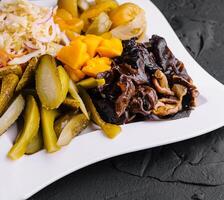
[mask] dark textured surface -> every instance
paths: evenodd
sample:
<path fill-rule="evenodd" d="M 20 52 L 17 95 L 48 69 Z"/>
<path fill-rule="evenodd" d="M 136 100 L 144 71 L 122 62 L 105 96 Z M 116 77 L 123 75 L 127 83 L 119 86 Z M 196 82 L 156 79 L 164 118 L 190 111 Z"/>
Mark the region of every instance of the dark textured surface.
<path fill-rule="evenodd" d="M 224 127 L 204 136 L 183 142 L 153 149 L 130 154 L 107 160 L 80 170 L 54 183 L 31 198 L 30 200 L 69 200 L 73 199 L 78 200 L 224 200 Z M 206 70 L 224 84 L 224 0 L 154 0 L 153 1 L 163 12 L 173 27 L 185 46 L 195 58 Z"/>

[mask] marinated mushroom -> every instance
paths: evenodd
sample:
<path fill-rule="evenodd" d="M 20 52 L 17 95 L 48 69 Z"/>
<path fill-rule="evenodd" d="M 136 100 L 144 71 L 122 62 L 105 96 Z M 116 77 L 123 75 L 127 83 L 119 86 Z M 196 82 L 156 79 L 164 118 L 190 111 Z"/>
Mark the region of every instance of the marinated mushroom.
<path fill-rule="evenodd" d="M 130 109 L 133 113 L 138 114 L 147 115 L 151 114 L 153 108 L 157 105 L 158 99 L 156 92 L 154 89 L 148 86 L 138 86 L 136 90 L 137 91 L 135 96 L 133 98 L 130 104 Z"/>
<path fill-rule="evenodd" d="M 162 117 L 170 115 L 174 115 L 175 114 L 181 110 L 182 110 L 182 102 L 183 98 L 187 93 L 187 88 L 184 86 L 179 84 L 175 84 L 172 88 L 172 90 L 174 93 L 176 97 L 168 98 L 164 98 L 160 99 L 158 104 L 157 104 L 155 109 L 153 111 L 154 114 L 158 116 Z"/>
<path fill-rule="evenodd" d="M 189 96 L 190 94 L 190 99 L 189 106 L 192 107 L 196 107 L 196 98 L 198 97 L 199 93 L 197 89 L 193 84 L 190 78 L 190 81 L 189 81 L 180 76 L 174 75 L 173 78 L 173 83 L 181 84 L 181 85 L 185 86 L 188 90 Z"/>
<path fill-rule="evenodd" d="M 132 97 L 135 93 L 135 86 L 131 80 L 131 79 L 124 75 L 123 74 L 120 78 L 119 82 L 117 84 L 120 88 L 122 92 L 122 93 L 118 98 L 116 101 L 115 106 L 117 116 L 120 117 L 125 111 Z"/>
<path fill-rule="evenodd" d="M 166 98 L 164 98 L 159 100 L 159 104 L 156 106 L 157 108 L 153 110 L 153 114 L 154 114 L 160 117 L 164 117 L 170 115 L 176 114 L 179 110 L 180 108 L 179 101 L 177 100 L 173 100 Z"/>
<path fill-rule="evenodd" d="M 123 54 L 113 59 L 111 70 L 97 75 L 97 78 L 105 78 L 105 85 L 89 90 L 92 99 L 99 113 L 106 122 L 121 124 L 128 123 L 134 121 L 140 121 L 144 119 L 154 119 L 163 120 L 164 118 L 171 119 L 183 117 L 187 116 L 185 111 L 190 111 L 195 105 L 196 98 L 198 94 L 197 88 L 193 84 L 193 82 L 186 70 L 183 63 L 176 58 L 169 49 L 165 40 L 161 37 L 153 35 L 149 42 L 145 43 L 141 43 L 137 42 L 137 38 L 133 38 L 122 42 L 123 48 Z"/>
<path fill-rule="evenodd" d="M 167 78 L 163 72 L 159 70 L 155 70 L 157 71 L 155 72 L 152 80 L 154 85 L 156 89 L 160 94 L 173 96 L 174 94 L 174 92 L 170 90 L 170 89 Z"/>

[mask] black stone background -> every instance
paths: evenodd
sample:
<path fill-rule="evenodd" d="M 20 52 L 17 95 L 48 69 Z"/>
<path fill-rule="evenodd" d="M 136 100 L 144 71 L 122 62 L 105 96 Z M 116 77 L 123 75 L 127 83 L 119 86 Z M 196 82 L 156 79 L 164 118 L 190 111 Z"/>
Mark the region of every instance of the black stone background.
<path fill-rule="evenodd" d="M 206 135 L 193 139 L 175 144 L 142 151 L 121 156 L 104 161 L 85 168 L 73 173 L 49 186 L 30 198 L 30 200 L 224 200 L 224 127 Z M 192 55 L 206 70 L 224 84 L 224 0 L 153 0 L 167 18 L 183 43 Z"/>

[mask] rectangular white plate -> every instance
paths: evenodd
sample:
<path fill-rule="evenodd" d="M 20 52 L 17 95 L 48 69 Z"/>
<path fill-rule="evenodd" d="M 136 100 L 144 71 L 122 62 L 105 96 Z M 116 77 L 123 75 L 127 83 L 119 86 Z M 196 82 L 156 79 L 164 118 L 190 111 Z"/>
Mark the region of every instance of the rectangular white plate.
<path fill-rule="evenodd" d="M 21 159 L 17 161 L 11 161 L 5 156 L 12 145 L 12 139 L 16 132 L 16 127 L 15 125 L 6 133 L 0 138 L 0 200 L 11 200 L 24 199 L 29 197 L 44 187 L 64 176 L 79 169 L 96 162 L 115 156 L 144 149 L 188 139 L 194 137 L 207 133 L 224 125 L 224 106 L 223 102 L 224 96 L 224 86 L 213 78 L 198 65 L 185 49 L 166 20 L 157 8 L 149 0 L 123 0 L 119 2 L 132 1 L 145 9 L 148 22 L 148 30 L 147 34 L 149 37 L 153 34 L 157 34 L 164 37 L 168 43 L 168 45 L 176 57 L 183 61 L 190 75 L 193 79 L 200 92 L 199 105 L 192 113 L 190 117 L 172 121 L 154 122 L 140 122 L 122 126 L 122 132 L 119 137 L 113 140 L 106 138 L 101 131 L 94 131 L 87 134 L 83 134 L 72 141 L 71 144 L 54 154 L 47 154 L 44 150 L 31 156 L 25 156 Z M 42 1 L 36 1 L 39 3 Z"/>

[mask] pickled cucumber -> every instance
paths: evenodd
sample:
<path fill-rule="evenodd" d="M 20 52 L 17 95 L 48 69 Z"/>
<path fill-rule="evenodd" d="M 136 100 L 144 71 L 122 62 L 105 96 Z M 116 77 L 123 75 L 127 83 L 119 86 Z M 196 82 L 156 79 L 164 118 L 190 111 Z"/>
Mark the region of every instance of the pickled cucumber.
<path fill-rule="evenodd" d="M 42 130 L 43 134 L 44 146 L 47 152 L 52 153 L 57 151 L 61 148 L 57 145 L 57 138 L 56 134 L 54 130 L 54 122 L 57 116 L 58 118 L 59 114 L 57 110 L 48 110 L 43 107 L 41 109 L 41 120 Z"/>
<path fill-rule="evenodd" d="M 19 77 L 15 74 L 7 74 L 2 80 L 1 90 L 0 95 L 0 117 L 4 113 L 8 106 L 14 94 L 14 92 L 18 82 L 19 82 Z"/>
<path fill-rule="evenodd" d="M 96 17 L 92 23 L 88 28 L 86 32 L 86 34 L 102 35 L 104 33 L 109 31 L 112 25 L 112 23 L 108 15 L 104 12 L 101 13 Z"/>
<path fill-rule="evenodd" d="M 1 68 L 0 69 L 0 79 L 1 79 L 7 75 L 10 74 L 15 74 L 20 77 L 22 74 L 22 69 L 20 65 L 11 65 L 13 66 L 8 66 Z"/>
<path fill-rule="evenodd" d="M 61 92 L 62 90 L 61 102 L 60 104 L 64 101 L 67 95 L 69 88 L 69 77 L 67 73 L 63 67 L 61 66 L 59 66 L 58 69 L 59 76 L 61 83 L 62 88 Z"/>
<path fill-rule="evenodd" d="M 36 58 L 32 58 L 29 62 L 29 63 L 26 68 L 16 88 L 16 92 L 18 92 L 22 90 L 25 86 L 29 84 L 29 83 L 32 79 L 34 76 L 37 65 L 37 63 L 38 59 Z"/>
<path fill-rule="evenodd" d="M 105 83 L 105 79 L 97 79 L 90 77 L 92 78 L 88 78 L 81 81 L 76 84 L 79 86 L 81 86 L 86 89 L 89 89 L 104 85 Z"/>
<path fill-rule="evenodd" d="M 62 91 L 62 87 L 58 71 L 56 65 L 55 59 L 51 56 L 49 55 L 45 55 L 40 58 L 37 68 L 35 76 L 36 82 L 36 90 L 43 107 L 47 109 L 54 109 L 59 107 L 62 101 L 61 102 L 62 95 L 63 97 Z"/>
<path fill-rule="evenodd" d="M 8 154 L 8 157 L 12 159 L 13 160 L 15 160 L 19 158 L 25 154 L 27 147 L 30 142 L 33 138 L 34 136 L 38 134 L 40 120 L 40 116 L 38 107 L 36 102 L 33 96 L 29 95 L 26 99 L 26 104 L 24 116 L 24 124 L 20 137 L 11 149 Z"/>
<path fill-rule="evenodd" d="M 73 110 L 73 111 L 77 111 L 78 110 L 80 106 L 79 102 L 71 97 L 66 97 L 66 98 L 62 104 L 63 105 Z"/>
<path fill-rule="evenodd" d="M 60 134 L 64 128 L 68 123 L 71 119 L 73 115 L 72 113 L 68 113 L 70 114 L 66 114 L 60 117 L 58 117 L 60 118 L 56 120 L 54 124 L 54 129 L 57 136 L 58 138 L 60 135 Z"/>
<path fill-rule="evenodd" d="M 82 87 L 78 87 L 80 95 L 82 98 L 88 110 L 91 114 L 91 119 L 99 126 L 100 126 L 103 131 L 106 135 L 108 137 L 112 139 L 116 137 L 121 131 L 121 127 L 117 125 L 113 124 L 111 124 L 107 123 L 102 120 L 93 103 L 91 98 L 86 91 Z"/>
<path fill-rule="evenodd" d="M 12 103 L 6 111 L 0 118 L 0 135 L 2 135 L 18 118 L 22 112 L 24 108 L 25 104 L 25 101 L 21 94 L 12 102 Z"/>
<path fill-rule="evenodd" d="M 89 121 L 83 113 L 81 114 L 73 115 L 70 120 L 69 118 L 64 121 L 61 120 L 60 125 L 61 123 L 60 128 L 61 126 L 62 130 L 59 136 L 57 143 L 60 146 L 64 146 L 69 144 L 71 140 L 87 127 L 89 123 Z M 67 124 L 65 125 L 63 127 L 63 124 Z"/>
<path fill-rule="evenodd" d="M 80 108 L 83 113 L 87 118 L 88 120 L 89 118 L 89 116 L 84 103 L 83 102 L 83 101 L 80 97 L 78 93 L 77 87 L 76 86 L 74 82 L 70 79 L 69 84 L 69 92 L 74 99 L 79 103 Z"/>
<path fill-rule="evenodd" d="M 39 131 L 37 135 L 35 135 L 28 145 L 26 149 L 26 150 L 25 154 L 30 155 L 35 153 L 41 150 L 42 148 L 43 150 L 43 140 L 41 132 Z"/>

